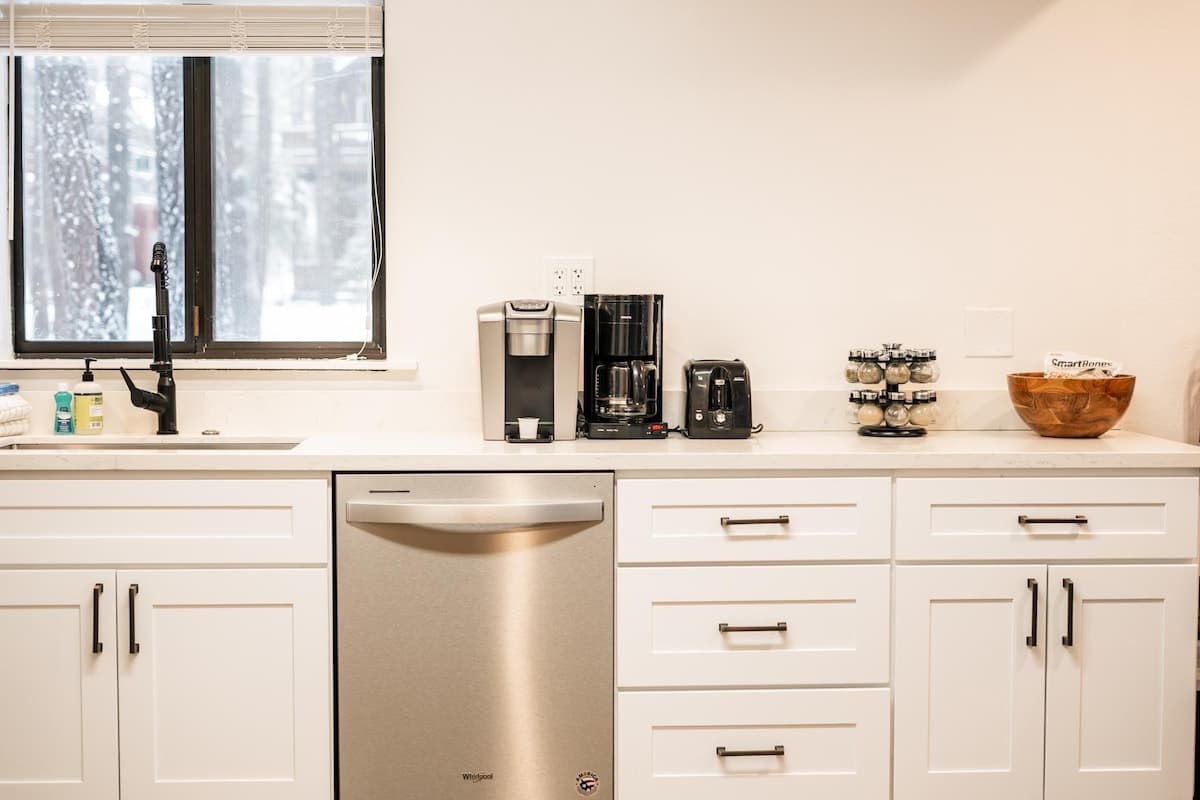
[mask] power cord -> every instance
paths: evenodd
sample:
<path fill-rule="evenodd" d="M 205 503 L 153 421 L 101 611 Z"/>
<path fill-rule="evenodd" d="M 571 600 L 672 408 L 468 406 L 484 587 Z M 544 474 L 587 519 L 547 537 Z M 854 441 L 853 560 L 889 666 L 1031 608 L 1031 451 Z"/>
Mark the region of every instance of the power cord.
<path fill-rule="evenodd" d="M 668 433 L 677 433 L 689 439 L 685 429 L 680 426 L 676 426 L 668 428 Z M 752 427 L 750 431 L 751 435 L 758 434 L 764 430 L 764 425 L 761 423 Z"/>

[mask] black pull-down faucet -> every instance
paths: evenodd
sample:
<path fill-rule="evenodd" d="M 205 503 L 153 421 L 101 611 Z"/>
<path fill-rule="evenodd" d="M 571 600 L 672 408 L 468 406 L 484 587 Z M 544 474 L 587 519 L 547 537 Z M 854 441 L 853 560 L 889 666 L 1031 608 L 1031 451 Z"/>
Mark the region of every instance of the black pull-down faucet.
<path fill-rule="evenodd" d="M 137 387 L 123 367 L 120 371 L 129 390 L 132 404 L 136 407 L 150 410 L 158 415 L 158 435 L 178 434 L 176 415 L 176 388 L 174 379 L 170 335 L 168 291 L 168 268 L 165 244 L 157 241 L 153 247 L 151 265 L 156 284 L 156 313 L 152 316 L 153 358 L 151 369 L 158 373 L 157 392 L 150 392 Z"/>

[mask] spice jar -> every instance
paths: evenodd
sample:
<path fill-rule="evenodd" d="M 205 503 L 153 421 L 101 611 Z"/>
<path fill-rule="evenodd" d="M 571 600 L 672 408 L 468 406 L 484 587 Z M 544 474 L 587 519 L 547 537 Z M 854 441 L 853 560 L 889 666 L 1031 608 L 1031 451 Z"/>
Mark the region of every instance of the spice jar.
<path fill-rule="evenodd" d="M 857 424 L 859 420 L 859 412 L 862 405 L 862 391 L 850 391 L 849 401 L 846 410 L 847 421 L 853 424 Z"/>
<path fill-rule="evenodd" d="M 862 425 L 869 426 L 876 426 L 882 424 L 884 417 L 884 412 L 879 402 L 879 393 L 872 391 L 862 391 L 862 403 L 858 410 L 857 417 L 857 422 Z"/>
<path fill-rule="evenodd" d="M 884 371 L 878 362 L 882 357 L 882 350 L 860 350 L 860 362 L 857 377 L 859 382 L 869 385 L 877 384 L 884 379 Z"/>
<path fill-rule="evenodd" d="M 900 392 L 891 392 L 887 393 L 888 404 L 883 413 L 885 423 L 890 427 L 902 427 L 908 423 L 910 418 L 909 412 L 904 401 L 904 394 Z"/>
<path fill-rule="evenodd" d="M 922 384 L 931 382 L 933 378 L 933 371 L 929 357 L 929 350 L 912 350 L 912 362 L 910 368 L 910 380 L 914 383 Z"/>
<path fill-rule="evenodd" d="M 884 380 L 889 384 L 896 385 L 908 383 L 911 377 L 910 367 L 906 361 L 904 350 L 893 349 L 888 352 L 888 362 L 884 374 Z"/>
<path fill-rule="evenodd" d="M 909 410 L 909 422 L 914 425 L 925 427 L 934 423 L 935 419 L 933 405 L 930 400 L 930 391 L 915 391 L 913 395 L 911 408 Z"/>
<path fill-rule="evenodd" d="M 845 378 L 848 383 L 855 383 L 859 382 L 859 373 L 861 365 L 863 351 L 858 349 L 853 349 L 849 351 L 849 357 L 844 369 L 844 374 Z"/>
<path fill-rule="evenodd" d="M 931 383 L 937 382 L 940 378 L 941 371 L 937 359 L 937 351 L 934 349 L 930 349 L 926 351 L 928 355 L 931 377 L 929 381 Z"/>
<path fill-rule="evenodd" d="M 941 416 L 941 410 L 938 401 L 937 394 L 934 390 L 929 393 L 929 404 L 932 415 L 932 420 L 935 424 Z"/>

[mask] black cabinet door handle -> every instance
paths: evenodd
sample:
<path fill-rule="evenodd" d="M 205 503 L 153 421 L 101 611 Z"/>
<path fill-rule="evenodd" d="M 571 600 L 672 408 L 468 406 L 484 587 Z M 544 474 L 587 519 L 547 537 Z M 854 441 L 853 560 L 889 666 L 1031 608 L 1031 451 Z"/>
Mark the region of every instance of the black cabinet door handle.
<path fill-rule="evenodd" d="M 779 622 L 773 625 L 755 626 L 733 626 L 726 623 L 718 623 L 718 631 L 722 633 L 733 632 L 785 632 L 789 629 L 787 622 Z"/>
<path fill-rule="evenodd" d="M 716 755 L 721 758 L 734 757 L 780 756 L 785 756 L 785 747 L 782 745 L 776 745 L 772 750 L 729 750 L 721 745 L 716 748 Z"/>
<path fill-rule="evenodd" d="M 136 640 L 136 597 L 139 591 L 139 584 L 130 584 L 128 591 L 129 619 L 129 654 L 138 654 L 140 651 L 140 645 Z"/>
<path fill-rule="evenodd" d="M 1039 589 L 1037 580 L 1033 578 L 1027 578 L 1027 587 L 1031 590 L 1032 598 L 1031 633 L 1026 638 L 1026 645 L 1030 647 L 1037 647 L 1038 623 L 1038 607 Z"/>
<path fill-rule="evenodd" d="M 1018 525 L 1051 524 L 1078 525 L 1086 525 L 1089 521 L 1087 516 L 1083 515 L 1075 515 L 1074 517 L 1054 518 L 1042 518 L 1032 517 L 1025 515 L 1018 515 Z"/>
<path fill-rule="evenodd" d="M 768 518 L 733 518 L 726 516 L 720 517 L 720 526 L 725 527 L 743 525 L 775 524 L 786 525 L 790 523 L 790 519 L 789 515 L 779 515 L 778 517 Z"/>
<path fill-rule="evenodd" d="M 1065 646 L 1073 646 L 1074 598 L 1074 587 L 1072 579 L 1063 578 L 1063 586 L 1067 591 L 1067 628 L 1066 635 L 1062 637 L 1062 644 Z"/>
<path fill-rule="evenodd" d="M 99 608 L 100 596 L 103 592 L 104 588 L 102 583 L 97 583 L 93 585 L 92 596 L 92 621 L 93 625 L 92 638 L 92 654 L 100 654 L 103 650 L 103 644 L 99 639 Z"/>

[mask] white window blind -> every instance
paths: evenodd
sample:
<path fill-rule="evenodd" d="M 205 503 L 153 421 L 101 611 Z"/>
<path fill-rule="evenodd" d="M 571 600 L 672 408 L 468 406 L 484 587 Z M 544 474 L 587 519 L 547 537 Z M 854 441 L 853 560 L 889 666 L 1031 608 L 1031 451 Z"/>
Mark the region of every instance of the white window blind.
<path fill-rule="evenodd" d="M 175 55 L 354 54 L 377 56 L 383 53 L 383 0 L 319 0 L 307 4 L 302 0 L 265 1 L 249 4 L 226 0 L 210 3 L 173 2 L 165 0 L 136 4 L 112 4 L 82 0 L 71 3 L 53 3 L 10 0 L 0 8 L 8 39 L 7 93 L 14 89 L 14 56 L 25 54 L 149 52 Z M 15 103 L 8 97 L 7 239 L 13 240 L 13 188 Z"/>
<path fill-rule="evenodd" d="M 11 39 L 9 52 L 24 53 L 145 51 L 190 55 L 338 52 L 377 55 L 382 53 L 382 6 L 377 2 L 342 5 L 330 4 L 170 4 L 26 3 L 10 2 L 4 10 Z"/>

